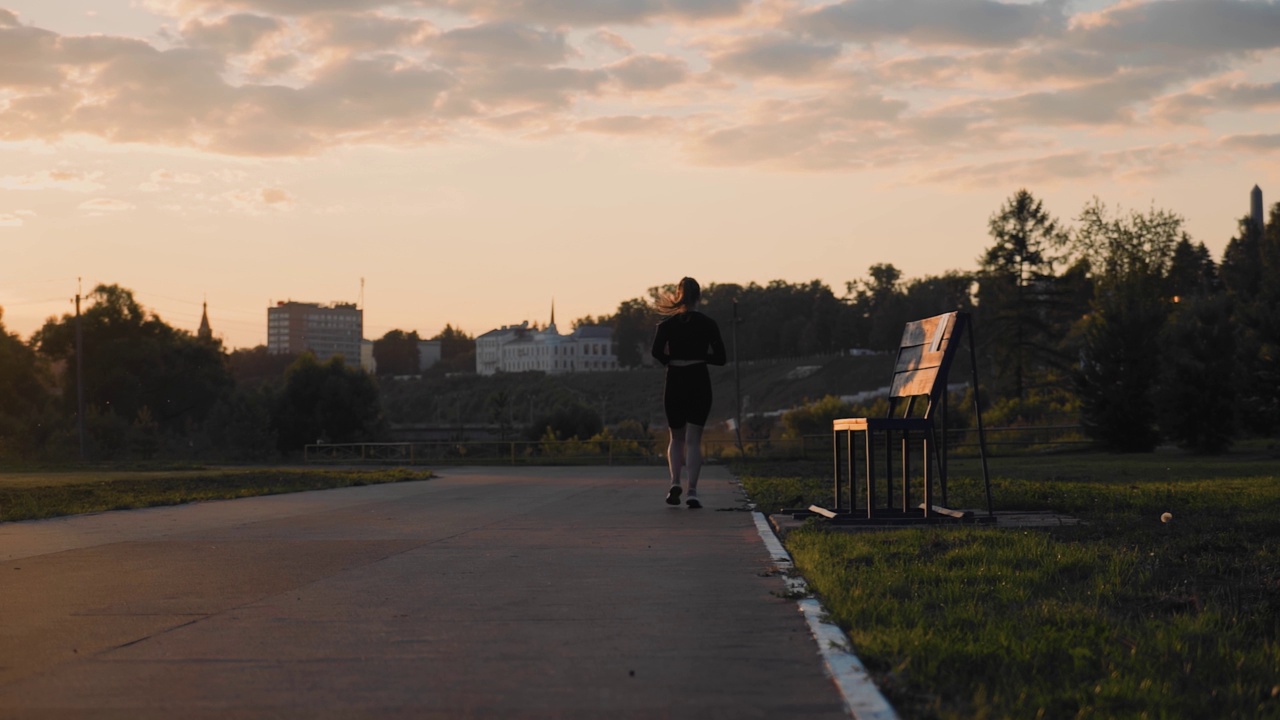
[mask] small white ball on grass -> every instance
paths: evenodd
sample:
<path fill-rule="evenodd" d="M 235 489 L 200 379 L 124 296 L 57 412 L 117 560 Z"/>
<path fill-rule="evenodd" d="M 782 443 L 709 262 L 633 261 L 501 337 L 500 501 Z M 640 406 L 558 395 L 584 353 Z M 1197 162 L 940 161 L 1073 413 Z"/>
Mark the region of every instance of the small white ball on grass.
<path fill-rule="evenodd" d="M 1167 523 L 1171 521 L 1173 516 L 1170 512 L 1164 512 L 1160 517 L 1161 523 Z"/>

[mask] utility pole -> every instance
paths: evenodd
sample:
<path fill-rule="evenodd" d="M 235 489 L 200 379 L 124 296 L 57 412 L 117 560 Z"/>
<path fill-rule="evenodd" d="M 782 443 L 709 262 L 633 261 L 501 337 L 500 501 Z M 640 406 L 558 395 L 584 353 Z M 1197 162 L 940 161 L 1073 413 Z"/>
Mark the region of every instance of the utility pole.
<path fill-rule="evenodd" d="M 78 286 L 75 298 L 76 320 L 75 324 L 76 332 L 76 362 L 77 384 L 77 423 L 79 439 L 80 461 L 87 461 L 87 450 L 85 430 L 85 413 L 83 367 L 83 335 L 81 317 L 81 309 L 80 280 L 78 277 Z"/>
<path fill-rule="evenodd" d="M 732 339 L 734 358 L 735 393 L 736 401 L 735 428 L 737 444 L 740 456 L 745 457 L 745 450 L 742 437 L 742 401 L 738 344 L 737 339 L 739 322 L 738 307 L 738 299 L 734 297 L 732 305 Z"/>

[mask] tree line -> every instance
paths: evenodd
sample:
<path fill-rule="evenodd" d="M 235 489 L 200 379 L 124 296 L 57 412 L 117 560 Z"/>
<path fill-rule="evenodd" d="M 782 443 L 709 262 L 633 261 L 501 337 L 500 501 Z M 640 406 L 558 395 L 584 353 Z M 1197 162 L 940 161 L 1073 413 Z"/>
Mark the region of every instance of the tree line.
<path fill-rule="evenodd" d="M 83 314 L 51 318 L 25 342 L 5 329 L 0 308 L 0 460 L 69 460 L 83 455 L 94 460 L 173 458 L 255 461 L 296 454 L 308 443 L 373 441 L 382 438 L 386 425 L 379 386 L 375 378 L 338 357 L 321 360 L 310 354 L 271 354 L 264 346 L 227 352 L 217 339 L 204 339 L 170 325 L 138 303 L 129 289 L 106 283 L 90 291 Z M 473 361 L 474 342 L 463 332 L 448 325 L 436 338 L 444 349 L 444 360 L 431 372 L 444 373 Z"/>
<path fill-rule="evenodd" d="M 991 243 L 975 261 L 975 269 L 907 280 L 892 264 L 873 264 L 862 279 L 848 281 L 839 295 L 823 282 L 710 283 L 704 287 L 702 310 L 718 321 L 738 358 L 747 361 L 896 348 L 905 322 L 955 309 L 973 313 L 984 391 L 993 420 L 1003 423 L 1079 422 L 1101 446 L 1122 451 L 1146 451 L 1165 441 L 1206 453 L 1224 450 L 1241 434 L 1272 435 L 1280 425 L 1280 203 L 1261 226 L 1244 217 L 1219 260 L 1186 234 L 1181 216 L 1164 209 L 1122 212 L 1094 199 L 1067 224 L 1057 219 L 1029 190 L 1018 190 L 988 220 Z M 336 359 L 272 355 L 263 347 L 228 352 L 218 343 L 169 326 L 117 284 L 95 287 L 81 317 L 52 318 L 26 341 L 5 330 L 0 308 L 0 460 L 76 458 L 82 427 L 92 459 L 178 457 L 256 460 L 297 452 L 305 443 L 366 441 L 382 438 L 386 428 L 379 379 Z M 662 285 L 619 303 L 614 313 L 574 321 L 613 327 L 616 356 L 624 368 L 644 365 L 656 321 L 653 301 L 674 288 Z M 373 343 L 380 375 L 418 375 L 420 338 L 416 331 L 392 330 Z M 440 342 L 442 361 L 426 372 L 441 375 L 474 372 L 475 339 L 451 324 L 431 339 Z"/>
<path fill-rule="evenodd" d="M 1148 451 L 1164 440 L 1202 452 L 1222 452 L 1241 433 L 1268 435 L 1280 427 L 1280 203 L 1261 225 L 1243 217 L 1219 260 L 1184 231 L 1184 219 L 1169 210 L 1121 211 L 1093 198 L 1068 225 L 1057 218 L 1030 192 L 1021 188 L 989 217 L 991 244 L 976 260 L 976 269 L 907 280 L 893 264 L 872 264 L 865 279 L 849 281 L 840 297 L 825 283 L 711 284 L 704 289 L 702 309 L 734 338 L 739 359 L 749 360 L 845 352 L 855 349 L 893 351 L 906 322 L 957 309 L 973 314 L 981 374 L 994 419 L 1004 423 L 1080 422 L 1092 440 L 1115 451 Z M 675 286 L 651 287 L 647 296 L 622 301 L 614 314 L 579 321 L 612 325 L 621 365 L 643 364 L 654 327 L 653 301 Z"/>

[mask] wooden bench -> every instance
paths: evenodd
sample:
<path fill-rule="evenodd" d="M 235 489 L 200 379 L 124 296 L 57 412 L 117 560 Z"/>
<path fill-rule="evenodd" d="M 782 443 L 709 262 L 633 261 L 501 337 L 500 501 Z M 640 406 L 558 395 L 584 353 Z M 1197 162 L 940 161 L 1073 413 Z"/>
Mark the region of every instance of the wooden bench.
<path fill-rule="evenodd" d="M 925 521 L 972 518 L 972 514 L 946 509 L 946 470 L 945 419 L 948 375 L 962 336 L 968 336 L 976 418 L 989 518 L 994 521 L 984 439 L 978 403 L 976 363 L 969 316 L 962 312 L 952 312 L 908 323 L 904 328 L 889 393 L 889 410 L 884 418 L 844 418 L 833 420 L 833 509 L 812 507 L 812 511 L 830 518 L 869 521 Z M 922 503 L 911 506 L 912 444 L 918 440 L 923 474 Z M 884 437 L 884 506 L 877 508 L 875 488 L 876 456 L 873 439 L 878 436 Z M 865 509 L 857 509 L 857 464 L 854 459 L 860 448 L 865 467 Z M 895 438 L 900 448 L 900 500 L 895 504 L 893 461 Z M 943 493 L 942 504 L 935 503 L 934 478 L 938 479 Z M 847 493 L 842 492 L 841 475 L 847 477 Z M 843 505 L 842 496 L 848 496 L 848 508 Z M 861 436 L 862 443 L 855 443 L 855 436 Z"/>

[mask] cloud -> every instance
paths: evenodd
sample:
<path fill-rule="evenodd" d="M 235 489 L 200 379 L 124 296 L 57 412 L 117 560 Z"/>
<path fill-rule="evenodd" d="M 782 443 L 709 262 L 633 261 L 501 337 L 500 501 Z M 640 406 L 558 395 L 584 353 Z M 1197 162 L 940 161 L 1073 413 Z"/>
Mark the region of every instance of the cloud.
<path fill-rule="evenodd" d="M 1260 133 L 1256 134 L 1242 134 L 1230 135 L 1222 139 L 1221 143 L 1228 148 L 1250 152 L 1263 152 L 1280 151 L 1280 133 Z"/>
<path fill-rule="evenodd" d="M 107 37 L 57 38 L 45 61 L 50 67 L 65 68 L 52 86 L 12 97 L 0 118 L 0 138 L 57 140 L 72 133 L 84 133 L 120 143 L 134 142 L 183 146 L 234 154 L 267 155 L 306 154 L 346 140 L 406 139 L 435 123 L 431 116 L 438 95 L 456 83 L 450 73 L 386 55 L 374 58 L 340 58 L 319 66 L 301 87 L 228 83 L 226 59 L 213 49 L 176 48 L 162 51 L 139 41 Z"/>
<path fill-rule="evenodd" d="M 902 135 L 899 119 L 908 106 L 905 102 L 873 94 L 847 92 L 791 101 L 770 100 L 758 103 L 749 119 L 724 127 L 708 128 L 689 139 L 686 149 L 691 159 L 698 163 L 720 166 L 745 164 L 793 170 L 845 170 L 869 167 L 875 164 L 893 162 L 894 151 L 900 149 L 895 139 Z"/>
<path fill-rule="evenodd" d="M 1024 159 L 970 164 L 925 172 L 916 178 L 918 182 L 976 187 L 1026 185 L 1051 185 L 1095 178 L 1126 178 L 1149 177 L 1166 174 L 1199 156 L 1202 148 L 1195 144 L 1182 145 L 1170 144 L 1134 148 L 1120 151 L 1097 153 L 1081 150 L 1074 150 Z"/>
<path fill-rule="evenodd" d="M 121 213 L 133 210 L 137 207 L 133 204 L 123 200 L 112 198 L 94 198 L 80 203 L 76 208 L 85 211 L 90 217 Z"/>
<path fill-rule="evenodd" d="M 186 14 L 216 13 L 232 10 L 290 16 L 304 16 L 336 11 L 343 12 L 358 12 L 392 5 L 417 6 L 421 7 L 433 4 L 418 0 L 406 0 L 397 3 L 386 0 L 141 0 L 140 4 L 160 14 L 175 16 Z"/>
<path fill-rule="evenodd" d="M 0 227 L 22 227 L 24 224 L 24 220 L 21 214 L 16 213 L 0 212 Z"/>
<path fill-rule="evenodd" d="M 283 75 L 292 71 L 299 66 L 301 61 L 298 55 L 290 53 L 282 53 L 261 57 L 251 66 L 250 73 L 253 78 L 259 80 Z"/>
<path fill-rule="evenodd" d="M 147 181 L 139 185 L 139 190 L 145 192 L 159 192 L 167 190 L 173 185 L 194 185 L 202 183 L 200 176 L 189 173 L 175 173 L 164 169 L 151 172 Z"/>
<path fill-rule="evenodd" d="M 578 93 L 596 95 L 608 79 L 608 74 L 601 70 L 584 70 L 564 67 L 552 68 L 521 66 L 517 65 L 490 72 L 477 74 L 460 96 L 485 108 L 506 108 L 515 105 L 531 105 L 547 108 L 567 108 Z"/>
<path fill-rule="evenodd" d="M 1152 70 L 1143 72 L 1134 71 L 1121 74 L 1111 79 L 1055 90 L 1033 92 L 987 101 L 974 102 L 971 106 L 1004 123 L 1029 123 L 1046 126 L 1128 124 L 1134 122 L 1136 116 L 1134 108 L 1155 96 L 1168 85 L 1177 80 L 1177 70 Z"/>
<path fill-rule="evenodd" d="M 672 118 L 660 116 L 615 116 L 599 117 L 577 123 L 576 128 L 584 131 L 608 135 L 625 136 L 639 136 L 664 134 L 677 127 L 676 121 Z"/>
<path fill-rule="evenodd" d="M 543 30 L 525 25 L 508 22 L 499 22 L 465 27 L 445 32 L 431 43 L 433 55 L 444 61 L 459 64 L 486 65 L 508 63 L 527 65 L 550 65 L 562 63 L 573 54 L 563 32 Z"/>
<path fill-rule="evenodd" d="M 430 4 L 449 8 L 464 14 L 490 18 L 512 18 L 531 22 L 585 26 L 601 24 L 645 24 L 663 20 L 683 22 L 730 18 L 739 15 L 751 4 L 749 0 L 473 0 L 436 0 Z"/>
<path fill-rule="evenodd" d="M 588 44 L 609 49 L 624 54 L 631 54 L 635 49 L 631 42 L 617 33 L 607 29 L 601 28 L 591 33 L 587 40 Z"/>
<path fill-rule="evenodd" d="M 1096 13 L 1080 15 L 1073 23 L 1067 40 L 1074 46 L 1109 53 L 1121 53 L 1150 63 L 1220 54 L 1239 54 L 1251 51 L 1280 48 L 1280 3 L 1254 0 L 1165 0 L 1157 2 L 1121 2 Z"/>
<path fill-rule="evenodd" d="M 607 67 L 606 70 L 619 81 L 623 88 L 629 91 L 654 91 L 684 82 L 689 76 L 688 64 L 684 60 L 668 55 L 633 55 Z"/>
<path fill-rule="evenodd" d="M 1202 122 L 1205 115 L 1217 112 L 1246 111 L 1280 108 L 1280 82 L 1262 84 L 1221 81 L 1214 81 L 1189 90 L 1159 99 L 1154 105 L 1153 114 L 1163 121 L 1178 124 Z"/>
<path fill-rule="evenodd" d="M 388 0 L 143 0 L 143 4 L 160 13 L 171 15 L 225 12 L 229 9 L 295 17 L 301 17 L 329 12 L 360 12 L 392 7 L 410 9 L 443 8 L 464 16 L 491 19 L 510 19 L 559 25 L 628 24 L 645 24 L 661 20 L 700 21 L 737 16 L 750 4 L 750 0 L 403 0 L 396 2 Z"/>
<path fill-rule="evenodd" d="M 1012 46 L 1031 38 L 1058 35 L 1066 29 L 1065 3 L 1058 1 L 1027 3 L 998 2 L 994 0 L 845 0 L 802 13 L 793 22 L 798 29 L 822 39 L 867 43 L 902 40 L 921 46 L 942 45 L 977 47 Z"/>
<path fill-rule="evenodd" d="M 270 37 L 283 31 L 284 25 L 279 19 L 246 13 L 230 15 L 209 23 L 197 18 L 186 23 L 181 28 L 181 36 L 193 46 L 213 48 L 236 54 L 249 53 Z"/>
<path fill-rule="evenodd" d="M 12 23 L 0 22 L 0 88 L 24 89 L 45 86 L 52 86 L 61 81 L 63 73 L 56 65 L 58 35 L 44 30 L 17 25 L 15 16 L 9 13 Z"/>
<path fill-rule="evenodd" d="M 261 187 L 252 189 L 228 191 L 217 197 L 230 204 L 233 210 L 250 214 L 260 214 L 272 211 L 285 211 L 293 209 L 297 203 L 294 196 L 286 190 L 275 187 Z"/>
<path fill-rule="evenodd" d="M 761 36 L 737 42 L 723 51 L 712 56 L 713 64 L 717 69 L 749 77 L 766 77 L 771 76 L 792 79 L 798 79 L 810 76 L 830 66 L 840 56 L 842 49 L 839 43 L 820 43 L 783 36 Z"/>
<path fill-rule="evenodd" d="M 1126 173 L 1160 172 L 1189 156 L 1173 152 L 1127 158 L 1073 153 L 1095 140 L 1064 128 L 1106 129 L 1111 147 L 1152 147 L 1167 124 L 1201 123 L 1213 112 L 1236 134 L 1220 146 L 1267 145 L 1266 112 L 1280 106 L 1280 85 L 1267 76 L 1280 48 L 1279 3 L 1235 0 L 1119 0 L 1096 12 L 1071 14 L 1067 0 L 539 0 L 138 0 L 169 17 L 171 30 L 156 41 L 106 35 L 62 35 L 22 24 L 15 13 L 0 10 L 0 140 L 57 142 L 84 134 L 108 143 L 163 145 L 222 154 L 264 157 L 302 156 L 360 144 L 406 147 L 484 133 L 504 133 L 530 140 L 573 131 L 620 137 L 669 137 L 695 163 L 822 171 L 930 163 L 933 167 L 984 168 L 991 154 L 1028 149 L 1040 165 L 1072 173 L 1110 167 Z M 181 181 L 156 175 L 137 187 L 152 192 L 175 188 Z M 253 196 L 238 200 L 246 209 L 266 201 Z"/>
<path fill-rule="evenodd" d="M 63 169 L 53 169 L 21 176 L 0 176 L 0 189 L 11 190 L 61 190 L 75 192 L 94 192 L 105 188 L 101 181 L 105 173 Z"/>
<path fill-rule="evenodd" d="M 327 13 L 302 20 L 302 25 L 312 36 L 312 44 L 322 47 L 339 47 L 356 52 L 381 51 L 404 46 L 420 46 L 439 33 L 431 22 L 422 19 L 391 17 L 375 13 L 344 14 L 336 13 Z"/>

